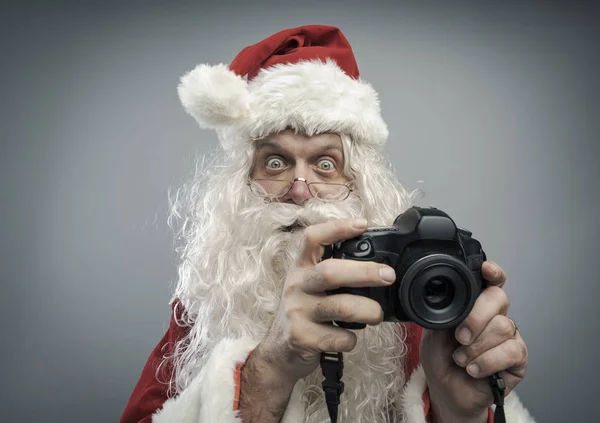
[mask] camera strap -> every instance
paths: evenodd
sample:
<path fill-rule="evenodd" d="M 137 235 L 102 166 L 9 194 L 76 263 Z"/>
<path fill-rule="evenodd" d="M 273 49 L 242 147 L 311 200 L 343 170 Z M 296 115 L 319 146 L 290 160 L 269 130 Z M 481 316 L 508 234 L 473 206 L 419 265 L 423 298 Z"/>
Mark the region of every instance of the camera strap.
<path fill-rule="evenodd" d="M 494 373 L 490 378 L 494 402 L 496 408 L 494 414 L 494 423 L 506 423 L 504 409 L 505 381 L 499 373 Z"/>
<path fill-rule="evenodd" d="M 337 423 L 338 413 L 338 407 L 340 403 L 340 397 L 344 390 L 344 384 L 341 380 L 343 375 L 343 356 L 341 352 L 335 353 L 322 352 L 320 363 L 324 379 L 322 385 L 329 414 L 331 423 Z"/>
<path fill-rule="evenodd" d="M 341 352 L 337 353 L 332 353 L 322 352 L 320 363 L 324 379 L 322 383 L 322 387 L 325 394 L 325 398 L 331 423 L 337 423 L 338 413 L 338 409 L 340 402 L 340 397 L 344 390 L 344 384 L 342 380 L 343 374 L 343 355 Z M 494 413 L 494 423 L 506 423 L 504 408 L 505 384 L 504 380 L 498 372 L 489 377 L 492 390 L 494 403 L 496 406 Z"/>

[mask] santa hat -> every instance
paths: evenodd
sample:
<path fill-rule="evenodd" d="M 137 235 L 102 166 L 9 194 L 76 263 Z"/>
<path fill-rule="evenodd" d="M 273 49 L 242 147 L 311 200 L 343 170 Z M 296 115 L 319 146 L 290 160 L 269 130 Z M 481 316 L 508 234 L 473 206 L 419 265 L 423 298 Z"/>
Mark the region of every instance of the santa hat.
<path fill-rule="evenodd" d="M 202 128 L 217 130 L 224 145 L 231 142 L 227 135 L 242 141 L 257 139 L 291 128 L 309 135 L 327 132 L 348 134 L 354 142 L 383 146 L 388 136 L 387 126 L 381 116 L 378 95 L 371 85 L 361 79 L 353 51 L 347 39 L 337 27 L 319 25 L 308 25 L 278 32 L 259 42 L 243 49 L 229 65 L 199 65 L 182 77 L 178 89 L 180 99 L 187 113 L 194 117 Z"/>

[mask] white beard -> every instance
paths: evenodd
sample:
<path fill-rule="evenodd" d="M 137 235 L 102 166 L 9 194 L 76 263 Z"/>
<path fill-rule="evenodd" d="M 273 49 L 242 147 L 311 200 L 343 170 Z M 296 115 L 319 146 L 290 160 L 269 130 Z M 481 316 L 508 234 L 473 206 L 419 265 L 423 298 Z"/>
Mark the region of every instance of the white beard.
<path fill-rule="evenodd" d="M 186 310 L 187 322 L 191 327 L 190 335 L 182 344 L 176 356 L 176 390 L 182 390 L 200 370 L 208 354 L 197 353 L 211 350 L 222 337 L 250 336 L 261 340 L 268 332 L 279 304 L 282 289 L 288 270 L 293 264 L 303 242 L 302 231 L 287 232 L 280 229 L 300 222 L 304 226 L 339 218 L 364 216 L 361 199 L 353 195 L 340 204 L 326 204 L 308 201 L 302 208 L 293 204 L 275 203 L 265 204 L 262 200 L 246 195 L 233 220 L 226 219 L 222 216 L 214 222 L 218 225 L 208 228 L 202 246 L 190 258 L 192 265 L 187 268 L 195 282 L 178 291 L 178 296 Z M 352 352 L 344 354 L 344 377 L 345 389 L 339 408 L 340 422 L 394 422 L 393 397 L 404 384 L 402 357 L 405 352 L 404 336 L 398 324 L 384 323 L 357 331 L 358 343 Z M 307 423 L 330 423 L 321 385 L 323 377 L 319 368 L 305 379 L 306 385 L 304 396 L 307 403 Z"/>

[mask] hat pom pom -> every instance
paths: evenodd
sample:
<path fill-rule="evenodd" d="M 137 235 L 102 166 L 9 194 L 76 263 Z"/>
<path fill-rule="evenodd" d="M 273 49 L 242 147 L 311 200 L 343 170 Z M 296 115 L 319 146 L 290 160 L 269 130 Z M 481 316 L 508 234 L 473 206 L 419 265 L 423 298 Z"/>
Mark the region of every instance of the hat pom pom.
<path fill-rule="evenodd" d="M 182 76 L 178 89 L 179 98 L 186 112 L 196 119 L 202 128 L 215 129 L 240 123 L 250 114 L 249 101 L 249 94 L 247 88 L 247 82 L 223 64 L 212 66 L 201 64 L 191 71 Z"/>

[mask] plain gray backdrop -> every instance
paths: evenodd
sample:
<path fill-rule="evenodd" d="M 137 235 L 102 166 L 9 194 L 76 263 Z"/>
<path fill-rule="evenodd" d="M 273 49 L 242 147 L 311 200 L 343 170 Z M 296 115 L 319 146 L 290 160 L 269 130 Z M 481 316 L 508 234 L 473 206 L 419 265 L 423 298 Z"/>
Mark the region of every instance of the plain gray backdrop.
<path fill-rule="evenodd" d="M 599 16 L 590 2 L 387 2 L 306 0 L 302 2 L 154 1 L 95 2 L 4 2 L 0 14 L 1 74 L 0 157 L 1 388 L 2 422 L 117 422 L 147 358 L 168 325 L 170 292 L 177 275 L 172 233 L 167 225 L 168 193 L 192 174 L 194 156 L 218 145 L 214 133 L 200 130 L 179 104 L 176 89 L 179 77 L 198 63 L 228 63 L 244 47 L 282 29 L 312 23 L 339 25 L 353 46 L 363 78 L 378 89 L 391 134 L 386 148 L 406 188 L 426 191 L 420 204 L 440 207 L 482 240 L 490 258 L 500 263 L 510 277 L 505 288 L 511 300 L 511 314 L 529 347 L 530 361 L 527 377 L 517 391 L 538 422 L 597 421 L 599 343 L 598 294 L 600 175 L 598 138 L 600 97 Z"/>

